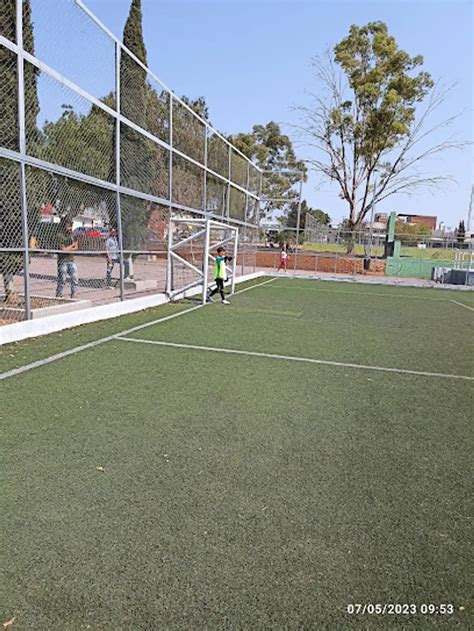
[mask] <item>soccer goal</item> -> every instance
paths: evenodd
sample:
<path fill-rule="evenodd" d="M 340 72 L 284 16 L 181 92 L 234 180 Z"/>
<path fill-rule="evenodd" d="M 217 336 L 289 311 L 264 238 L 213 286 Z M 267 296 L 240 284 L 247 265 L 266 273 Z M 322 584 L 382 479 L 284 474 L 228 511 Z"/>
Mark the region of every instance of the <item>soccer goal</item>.
<path fill-rule="evenodd" d="M 238 240 L 238 228 L 209 219 L 171 216 L 169 223 L 168 238 L 167 285 L 166 291 L 170 299 L 174 300 L 191 295 L 201 295 L 202 304 L 206 302 L 207 293 L 213 281 L 213 265 L 218 247 L 226 247 L 227 256 L 232 257 L 231 265 L 226 265 L 227 279 L 230 283 L 230 294 L 234 293 L 236 272 Z"/>

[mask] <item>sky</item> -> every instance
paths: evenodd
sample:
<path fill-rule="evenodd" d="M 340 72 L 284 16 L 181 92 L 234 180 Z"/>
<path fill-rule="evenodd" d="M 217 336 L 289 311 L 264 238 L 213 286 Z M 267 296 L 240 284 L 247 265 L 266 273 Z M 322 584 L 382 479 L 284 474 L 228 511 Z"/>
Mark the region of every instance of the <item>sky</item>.
<path fill-rule="evenodd" d="M 311 67 L 311 59 L 339 41 L 346 35 L 351 24 L 361 25 L 374 20 L 384 20 L 400 46 L 412 55 L 423 54 L 425 68 L 436 79 L 457 85 L 433 122 L 461 113 L 454 125 L 442 134 L 466 140 L 473 140 L 473 72 L 473 2 L 461 0 L 441 1 L 424 1 L 392 0 L 364 2 L 354 0 L 338 1 L 221 0 L 217 1 L 185 0 L 142 0 L 144 35 L 149 67 L 176 93 L 194 98 L 203 95 L 208 103 L 212 125 L 224 133 L 250 132 L 254 124 L 265 124 L 271 120 L 278 122 L 290 137 L 295 136 L 291 125 L 300 123 L 294 107 L 311 103 L 308 93 L 317 89 Z M 393 197 L 379 204 L 377 211 L 436 215 L 447 226 L 456 226 L 460 218 L 466 218 L 473 179 L 473 157 L 472 146 L 460 151 L 448 154 L 424 167 L 432 173 L 454 176 L 457 181 L 434 193 L 421 191 L 415 195 Z M 304 188 L 304 196 L 310 204 L 329 213 L 334 222 L 342 220 L 347 210 L 335 187 L 311 174 Z M 86 4 L 115 35 L 121 38 L 131 0 L 84 0 Z M 311 150 L 303 146 L 297 146 L 298 157 L 305 159 L 312 156 Z"/>

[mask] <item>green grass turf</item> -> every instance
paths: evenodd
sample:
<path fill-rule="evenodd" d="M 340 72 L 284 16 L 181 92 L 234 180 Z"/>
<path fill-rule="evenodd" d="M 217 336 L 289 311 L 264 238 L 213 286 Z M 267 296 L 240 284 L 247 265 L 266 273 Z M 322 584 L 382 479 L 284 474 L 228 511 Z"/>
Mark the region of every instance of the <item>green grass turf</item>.
<path fill-rule="evenodd" d="M 2 540 L 1 621 L 16 615 L 15 630 L 34 629 L 75 630 L 84 629 L 237 628 L 392 629 L 469 628 L 471 556 L 470 551 L 470 481 L 472 477 L 471 383 L 212 353 L 114 341 L 2 382 Z M 381 295 L 364 310 L 366 286 L 354 286 L 352 302 L 338 303 L 343 295 L 331 295 L 336 326 L 323 329 L 322 316 L 330 311 L 322 293 L 306 281 L 279 281 L 233 298 L 232 307 L 211 306 L 141 332 L 166 340 L 174 332 L 173 342 L 189 334 L 196 345 L 208 341 L 252 349 L 263 336 L 262 349 L 273 334 L 272 352 L 281 352 L 306 335 L 309 312 L 315 323 L 304 356 L 326 351 L 312 339 L 332 335 L 333 352 L 342 354 L 342 308 L 347 326 L 375 310 L 381 326 L 396 322 Z M 455 330 L 468 327 L 473 314 L 455 305 L 415 299 L 429 294 L 409 291 L 398 311 L 400 319 L 407 308 L 413 320 L 404 335 L 412 336 L 419 369 L 433 370 L 430 346 L 447 323 Z M 349 617 L 344 608 L 351 602 L 453 603 L 467 610 L 452 616 Z M 396 365 L 384 348 L 369 346 L 364 361 Z M 467 343 L 457 348 L 460 366 L 467 368 Z M 419 343 L 420 319 L 430 344 Z M 351 332 L 367 341 L 362 324 Z M 374 335 L 376 317 L 365 323 Z M 440 309 L 438 321 L 430 319 L 430 312 Z"/>
<path fill-rule="evenodd" d="M 163 305 L 119 317 L 90 324 L 83 325 L 45 336 L 0 346 L 0 372 L 16 368 L 87 343 L 169 315 L 194 306 L 198 298 L 183 300 L 176 303 Z M 235 287 L 237 291 L 264 281 L 266 279 L 259 278 L 239 284 Z"/>
<path fill-rule="evenodd" d="M 474 313 L 449 301 L 453 293 L 459 301 L 471 299 L 471 295 L 420 289 L 319 282 L 308 280 L 277 279 L 273 282 L 255 291 L 245 293 L 228 309 L 222 309 L 220 305 L 214 306 L 211 318 L 207 310 L 199 310 L 192 315 L 193 326 L 176 325 L 173 321 L 130 335 L 138 338 L 254 351 L 345 362 L 452 374 L 473 375 L 472 355 L 466 350 L 473 333 Z"/>

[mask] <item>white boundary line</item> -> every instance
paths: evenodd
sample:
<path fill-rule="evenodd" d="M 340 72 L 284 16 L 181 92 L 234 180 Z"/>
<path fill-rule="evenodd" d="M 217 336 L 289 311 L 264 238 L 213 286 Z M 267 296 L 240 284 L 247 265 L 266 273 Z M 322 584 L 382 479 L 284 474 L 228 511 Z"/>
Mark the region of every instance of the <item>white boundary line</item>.
<path fill-rule="evenodd" d="M 467 305 L 463 303 L 457 301 L 453 299 L 451 299 L 450 302 L 454 303 L 467 309 L 471 311 L 474 311 L 474 308 Z"/>
<path fill-rule="evenodd" d="M 343 294 L 354 295 L 380 296 L 393 298 L 412 299 L 442 302 L 446 302 L 450 299 L 442 298 L 435 298 L 419 296 L 405 296 L 401 294 L 393 294 L 382 292 L 363 292 L 356 290 L 350 291 L 338 290 L 322 289 L 319 287 L 287 287 L 284 285 L 275 284 L 274 288 L 294 290 L 309 291 L 317 293 Z"/>
<path fill-rule="evenodd" d="M 447 298 L 436 298 L 420 296 L 405 296 L 401 294 L 393 294 L 382 292 L 363 292 L 355 290 L 351 291 L 322 289 L 319 287 L 297 287 L 289 286 L 287 287 L 283 284 L 275 284 L 274 287 L 280 289 L 307 291 L 318 293 L 322 293 L 355 295 L 379 296 L 403 299 L 412 299 L 428 301 L 443 302 L 451 302 L 463 307 L 474 312 L 474 308 L 467 305 L 456 300 Z"/>
<path fill-rule="evenodd" d="M 194 345 L 161 341 L 130 338 L 119 336 L 115 336 L 118 340 L 122 341 L 154 345 L 184 349 L 190 349 L 222 353 L 284 360 L 348 368 L 371 370 L 375 371 L 397 373 L 431 377 L 435 377 L 459 379 L 473 381 L 474 377 L 461 375 L 449 374 L 385 367 L 367 365 L 325 360 L 259 352 Z"/>
<path fill-rule="evenodd" d="M 233 295 L 240 294 L 250 290 L 254 288 L 254 287 L 258 287 L 266 285 L 275 281 L 276 279 L 274 278 L 272 278 L 256 285 L 253 285 L 244 289 L 238 291 L 231 295 Z"/>
<path fill-rule="evenodd" d="M 473 290 L 472 286 L 458 285 L 450 285 L 432 284 L 428 285 L 422 284 L 408 280 L 394 280 L 393 277 L 383 276 L 349 275 L 334 275 L 330 273 L 319 274 L 281 273 L 269 269 L 265 275 L 283 279 L 317 280 L 325 282 L 337 282 L 355 284 L 363 284 L 373 286 L 385 286 L 410 287 L 420 289 L 430 289 L 446 291 L 469 292 Z"/>
<path fill-rule="evenodd" d="M 81 345 L 60 353 L 2 373 L 0 373 L 0 381 L 45 365 L 77 353 L 97 346 L 134 332 L 181 316 L 206 306 L 207 305 L 200 304 L 171 315 L 136 326 L 124 331 Z M 243 293 L 249 290 L 274 281 L 273 277 L 272 279 L 256 284 L 234 293 L 233 295 Z"/>

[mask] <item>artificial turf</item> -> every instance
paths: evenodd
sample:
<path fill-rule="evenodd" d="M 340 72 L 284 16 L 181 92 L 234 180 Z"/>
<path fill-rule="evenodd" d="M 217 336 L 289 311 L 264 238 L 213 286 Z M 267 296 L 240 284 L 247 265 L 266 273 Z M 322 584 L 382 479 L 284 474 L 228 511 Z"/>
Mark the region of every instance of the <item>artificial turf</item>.
<path fill-rule="evenodd" d="M 88 325 L 81 325 L 57 333 L 0 346 L 0 372 L 7 371 L 96 340 L 169 315 L 187 309 L 196 304 L 198 299 L 194 298 L 167 304 L 111 319 L 101 321 Z M 262 279 L 258 279 L 239 283 L 237 292 L 260 283 Z"/>
<path fill-rule="evenodd" d="M 2 489 L 2 620 L 17 617 L 12 629 L 104 629 L 221 628 L 390 629 L 470 628 L 470 481 L 472 477 L 472 381 L 380 372 L 114 341 L 2 381 Z M 346 285 L 280 280 L 234 297 L 232 307 L 210 306 L 136 333 L 136 337 L 347 361 L 472 375 L 468 333 L 474 314 L 451 303 L 433 303 L 424 291 L 406 290 L 405 299 L 375 295 L 376 288 L 351 286 L 348 294 L 336 293 Z M 457 612 L 451 616 L 351 616 L 345 612 L 348 603 L 454 603 Z M 435 354 L 433 347 L 445 347 L 451 339 L 457 360 L 449 352 Z M 92 337 L 96 324 L 80 328 Z"/>

